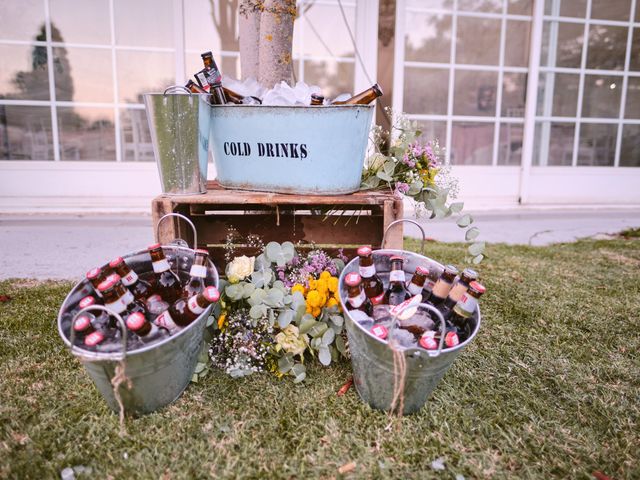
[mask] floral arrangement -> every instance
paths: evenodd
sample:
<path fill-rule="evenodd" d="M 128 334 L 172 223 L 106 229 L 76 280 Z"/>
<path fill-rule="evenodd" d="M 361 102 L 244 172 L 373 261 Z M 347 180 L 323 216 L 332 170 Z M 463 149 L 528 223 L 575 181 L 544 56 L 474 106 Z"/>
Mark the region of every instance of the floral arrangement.
<path fill-rule="evenodd" d="M 362 176 L 361 190 L 379 189 L 383 188 L 392 190 L 396 195 L 408 197 L 415 202 L 416 215 L 434 218 L 442 218 L 457 215 L 456 225 L 466 229 L 465 240 L 474 242 L 467 249 L 475 264 L 480 263 L 484 257 L 485 242 L 475 241 L 480 233 L 479 228 L 472 226 L 473 218 L 468 214 L 462 214 L 464 202 L 450 202 L 456 198 L 458 191 L 458 182 L 451 174 L 450 167 L 441 162 L 443 150 L 436 139 L 422 143 L 419 139 L 421 133 L 416 122 L 409 121 L 404 114 L 395 115 L 387 108 L 387 113 L 394 119 L 391 132 L 386 132 L 377 126 L 373 131 L 376 151 L 366 161 Z M 391 143 L 385 154 L 383 145 L 386 138 L 392 138 Z"/>
<path fill-rule="evenodd" d="M 305 360 L 316 359 L 323 365 L 329 365 L 346 352 L 343 330 L 344 321 L 338 297 L 338 276 L 344 265 L 344 258 L 332 258 L 322 250 L 315 249 L 305 253 L 298 253 L 291 242 L 269 242 L 256 257 L 236 256 L 228 263 L 225 271 L 228 281 L 221 289 L 220 311 L 217 322 L 217 330 L 210 343 L 209 353 L 212 363 L 234 377 L 250 375 L 255 372 L 268 371 L 280 377 L 291 376 L 294 382 L 302 382 L 306 376 Z"/>

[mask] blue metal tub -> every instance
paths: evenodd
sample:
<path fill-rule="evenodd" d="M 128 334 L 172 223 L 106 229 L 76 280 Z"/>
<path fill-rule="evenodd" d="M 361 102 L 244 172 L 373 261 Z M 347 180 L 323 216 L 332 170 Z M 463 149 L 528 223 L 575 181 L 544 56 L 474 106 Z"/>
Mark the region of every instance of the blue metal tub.
<path fill-rule="evenodd" d="M 351 193 L 359 189 L 362 169 L 374 109 L 374 105 L 301 106 L 212 105 L 210 143 L 215 161 L 218 181 L 223 187 L 284 193 L 331 195 Z"/>

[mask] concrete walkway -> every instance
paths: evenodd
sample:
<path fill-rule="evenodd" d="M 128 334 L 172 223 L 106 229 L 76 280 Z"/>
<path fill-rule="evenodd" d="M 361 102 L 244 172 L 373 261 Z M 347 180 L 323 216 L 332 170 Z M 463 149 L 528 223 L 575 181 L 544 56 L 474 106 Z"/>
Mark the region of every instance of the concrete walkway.
<path fill-rule="evenodd" d="M 138 215 L 45 215 L 17 216 L 5 215 L 0 217 L 0 278 L 81 279 L 86 271 L 119 255 L 144 248 L 155 240 L 150 216 Z M 619 209 L 542 210 L 524 209 L 475 213 L 475 224 L 481 231 L 480 240 L 513 244 L 545 245 L 556 242 L 567 242 L 586 237 L 615 233 L 627 228 L 640 227 L 640 209 Z M 456 226 L 454 221 L 448 219 L 443 221 L 421 220 L 428 237 L 447 242 L 455 242 L 464 240 L 464 230 Z M 420 236 L 417 227 L 407 225 L 404 233 L 409 236 Z"/>

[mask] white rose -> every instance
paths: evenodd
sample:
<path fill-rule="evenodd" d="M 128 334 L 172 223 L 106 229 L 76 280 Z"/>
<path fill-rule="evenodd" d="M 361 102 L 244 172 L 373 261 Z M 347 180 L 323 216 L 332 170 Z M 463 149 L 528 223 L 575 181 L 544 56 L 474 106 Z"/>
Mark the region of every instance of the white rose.
<path fill-rule="evenodd" d="M 254 270 L 255 257 L 248 257 L 243 255 L 235 258 L 227 265 L 226 272 L 227 277 L 230 283 L 237 283 L 242 280 L 251 275 Z"/>

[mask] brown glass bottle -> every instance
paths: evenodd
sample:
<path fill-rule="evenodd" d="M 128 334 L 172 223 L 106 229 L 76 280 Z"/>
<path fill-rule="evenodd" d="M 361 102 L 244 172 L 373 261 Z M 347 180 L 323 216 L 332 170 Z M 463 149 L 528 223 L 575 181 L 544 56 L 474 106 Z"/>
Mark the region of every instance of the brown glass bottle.
<path fill-rule="evenodd" d="M 98 288 L 103 295 L 105 306 L 111 311 L 120 315 L 125 321 L 130 314 L 138 312 L 146 314 L 146 310 L 141 304 L 134 300 L 133 295 L 124 286 L 120 280 L 119 275 L 113 274 L 106 279 Z M 110 318 L 109 327 L 114 328 L 119 328 L 115 318 Z"/>
<path fill-rule="evenodd" d="M 231 90 L 226 87 L 222 86 L 222 89 L 224 93 L 226 99 L 228 103 L 241 104 L 243 103 L 243 96 Z"/>
<path fill-rule="evenodd" d="M 187 88 L 190 92 L 198 94 L 204 94 L 208 93 L 205 89 L 201 87 L 192 80 L 187 80 L 189 81 L 185 84 L 185 88 Z"/>
<path fill-rule="evenodd" d="M 453 285 L 454 280 L 458 273 L 458 270 L 455 266 L 447 265 L 434 286 L 428 301 L 435 306 L 437 306 L 444 302 L 448 295 Z"/>
<path fill-rule="evenodd" d="M 148 321 L 142 313 L 133 313 L 127 318 L 126 322 L 127 328 L 139 336 L 144 343 L 148 343 L 164 337 L 169 333 L 164 329 L 162 329 L 155 324 Z"/>
<path fill-rule="evenodd" d="M 429 274 L 429 271 L 426 267 L 418 266 L 407 287 L 408 292 L 413 296 L 418 295 L 418 294 L 422 295 L 423 288 Z"/>
<path fill-rule="evenodd" d="M 323 105 L 324 103 L 324 96 L 319 94 L 312 94 L 311 97 L 310 105 L 314 106 Z"/>
<path fill-rule="evenodd" d="M 102 298 L 102 294 L 99 292 L 98 287 L 107 277 L 106 272 L 103 268 L 97 267 L 88 271 L 86 275 L 87 280 L 90 282 L 98 296 L 98 297 Z"/>
<path fill-rule="evenodd" d="M 456 304 L 447 319 L 448 322 L 455 327 L 460 341 L 465 341 L 471 333 L 471 324 L 470 320 L 476 309 L 480 298 L 486 291 L 485 287 L 477 281 L 472 281 L 467 291 Z"/>
<path fill-rule="evenodd" d="M 373 306 L 369 298 L 367 297 L 363 288 L 361 276 L 355 272 L 351 272 L 345 276 L 345 284 L 347 287 L 348 299 L 346 303 L 348 310 L 358 310 L 362 311 L 371 317 L 373 314 Z"/>
<path fill-rule="evenodd" d="M 194 78 L 196 79 L 197 85 L 201 88 L 207 93 L 209 93 L 210 88 L 206 78 L 205 71 L 207 70 L 203 69 L 194 74 Z"/>
<path fill-rule="evenodd" d="M 222 86 L 222 76 L 218 67 L 213 57 L 212 52 L 209 51 L 201 54 L 204 66 L 204 74 L 209 87 L 209 91 L 211 95 L 210 101 L 214 104 L 226 104 L 227 102 L 226 96 Z"/>
<path fill-rule="evenodd" d="M 158 243 L 148 247 L 151 258 L 156 280 L 155 285 L 156 292 L 168 303 L 172 303 L 180 297 L 182 292 L 182 288 L 180 280 L 176 274 L 170 270 L 170 265 L 163 252 L 161 245 Z"/>
<path fill-rule="evenodd" d="M 477 280 L 478 276 L 477 272 L 471 269 L 464 269 L 457 279 L 454 280 L 453 285 L 445 301 L 438 308 L 445 316 L 457 303 L 467 291 L 471 282 Z"/>
<path fill-rule="evenodd" d="M 124 260 L 122 257 L 118 257 L 111 261 L 109 265 L 121 278 L 122 283 L 133 295 L 135 299 L 144 302 L 149 296 L 153 294 L 152 288 L 150 284 L 144 280 L 140 279 L 138 276 Z"/>
<path fill-rule="evenodd" d="M 362 284 L 366 295 L 371 301 L 373 305 L 376 305 L 382 303 L 384 299 L 384 287 L 381 280 L 377 274 L 373 258 L 371 246 L 362 246 L 357 251 L 359 258 L 359 272 L 362 279 Z"/>
<path fill-rule="evenodd" d="M 211 286 L 206 288 L 200 293 L 190 298 L 180 298 L 173 303 L 168 309 L 160 314 L 154 321 L 156 325 L 166 328 L 170 331 L 173 331 L 180 327 L 184 327 L 188 325 L 201 315 L 210 304 L 218 301 L 220 295 L 217 289 Z"/>
<path fill-rule="evenodd" d="M 207 269 L 208 251 L 203 249 L 196 249 L 193 263 L 190 270 L 190 278 L 183 289 L 182 296 L 189 298 L 203 291 L 205 287 L 205 281 L 207 274 Z"/>
<path fill-rule="evenodd" d="M 94 316 L 86 313 L 76 319 L 73 325 L 73 329 L 78 343 L 83 342 L 84 338 L 95 331 L 96 331 L 95 327 L 92 321 Z"/>
<path fill-rule="evenodd" d="M 354 105 L 358 104 L 361 105 L 365 105 L 369 104 L 379 97 L 383 95 L 383 92 L 378 84 L 374 84 L 373 86 L 364 91 L 359 93 L 348 99 L 344 101 L 333 102 L 332 105 L 339 105 L 350 104 Z"/>
<path fill-rule="evenodd" d="M 392 256 L 390 260 L 391 262 L 391 269 L 389 279 L 389 285 L 385 293 L 383 303 L 391 305 L 397 305 L 411 297 L 407 290 L 406 285 L 405 273 L 403 269 L 403 258 L 399 256 Z"/>

